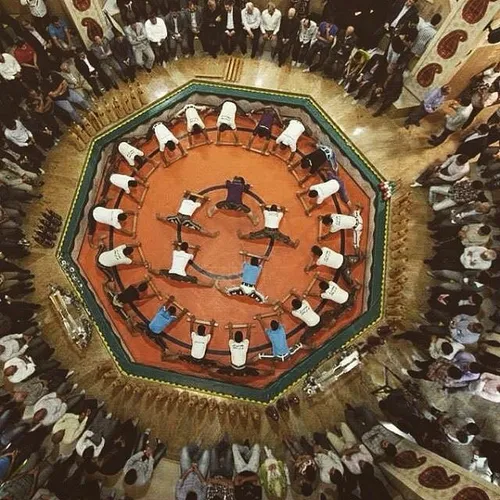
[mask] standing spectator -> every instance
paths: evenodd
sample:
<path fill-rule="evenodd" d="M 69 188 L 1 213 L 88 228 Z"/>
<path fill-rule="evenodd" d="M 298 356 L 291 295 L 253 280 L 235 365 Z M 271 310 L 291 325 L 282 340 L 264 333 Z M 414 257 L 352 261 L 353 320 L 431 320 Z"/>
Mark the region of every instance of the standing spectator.
<path fill-rule="evenodd" d="M 466 97 L 462 97 L 459 103 L 453 103 L 451 106 L 455 113 L 446 115 L 444 128 L 440 135 L 432 134 L 428 142 L 433 146 L 437 146 L 445 142 L 448 137 L 461 128 L 466 128 L 465 124 L 468 120 L 473 110 L 471 100 Z"/>
<path fill-rule="evenodd" d="M 28 85 L 26 86 L 33 88 L 38 86 L 40 79 L 40 69 L 37 62 L 38 57 L 34 49 L 26 42 L 22 39 L 18 38 L 16 41 L 16 46 L 13 55 L 21 66 L 21 73 L 23 81 Z"/>
<path fill-rule="evenodd" d="M 34 23 L 38 31 L 41 32 L 45 31 L 46 28 L 49 23 L 48 11 L 44 0 L 20 0 L 20 5 L 28 7 Z"/>
<path fill-rule="evenodd" d="M 252 2 L 247 2 L 245 7 L 241 12 L 242 21 L 245 39 L 245 46 L 247 37 L 251 43 L 251 59 L 255 58 L 259 46 L 261 19 L 261 14 L 258 8 L 256 8 Z"/>
<path fill-rule="evenodd" d="M 408 129 L 412 125 L 420 126 L 420 120 L 429 114 L 436 112 L 443 102 L 445 98 L 450 92 L 450 85 L 443 85 L 442 87 L 436 88 L 427 93 L 424 99 L 416 109 L 410 113 L 404 124 L 405 128 Z"/>
<path fill-rule="evenodd" d="M 431 40 L 433 39 L 437 31 L 436 26 L 440 23 L 442 19 L 441 15 L 437 13 L 438 14 L 434 14 L 429 22 L 419 17 L 419 21 L 417 27 L 418 32 L 417 36 L 412 45 L 411 50 L 412 54 L 419 59 L 422 56 Z"/>
<path fill-rule="evenodd" d="M 282 15 L 273 2 L 269 2 L 267 8 L 262 12 L 260 28 L 262 35 L 259 42 L 259 52 L 261 57 L 268 41 L 271 45 L 271 56 L 274 60 L 276 53 L 278 34 L 281 25 Z"/>
<path fill-rule="evenodd" d="M 488 98 L 489 97 L 488 86 L 484 84 L 477 87 L 472 93 L 470 97 L 471 102 L 472 106 L 472 110 L 468 118 L 461 128 L 466 129 L 470 125 L 471 125 L 475 118 L 482 110 L 485 106 Z"/>
<path fill-rule="evenodd" d="M 415 17 L 418 13 L 417 7 L 415 6 L 416 0 L 397 0 L 390 9 L 383 28 L 388 32 L 400 31 L 402 29 L 408 24 L 409 20 Z"/>
<path fill-rule="evenodd" d="M 468 388 L 469 392 L 482 398 L 496 403 L 500 403 L 500 376 L 496 374 L 486 373 L 486 372 L 481 374 L 480 378 L 476 381 L 471 383 Z"/>
<path fill-rule="evenodd" d="M 188 54 L 194 56 L 195 52 L 194 45 L 194 40 L 201 37 L 201 29 L 203 25 L 203 9 L 197 4 L 196 0 L 189 0 L 186 9 L 183 11 L 186 25 L 186 39 L 188 50 Z"/>
<path fill-rule="evenodd" d="M 372 91 L 372 95 L 366 105 L 368 107 L 372 101 L 372 99 L 378 95 L 380 96 L 381 102 L 379 107 L 371 116 L 376 117 L 380 116 L 392 106 L 392 104 L 398 100 L 402 92 L 404 83 L 404 74 L 403 67 L 398 67 L 388 77 L 383 87 L 378 87 Z"/>
<path fill-rule="evenodd" d="M 52 72 L 48 77 L 46 83 L 46 91 L 48 96 L 54 101 L 55 105 L 65 111 L 74 122 L 81 124 L 82 120 L 80 116 L 76 111 L 73 104 L 77 104 L 81 108 L 87 111 L 90 111 L 90 104 L 78 93 L 69 87 L 68 84 L 60 74 L 56 72 Z"/>
<path fill-rule="evenodd" d="M 311 44 L 315 39 L 318 28 L 316 22 L 308 18 L 303 18 L 300 22 L 298 37 L 294 46 L 292 54 L 292 67 L 295 66 L 300 67 L 305 60 Z"/>
<path fill-rule="evenodd" d="M 220 23 L 221 41 L 224 52 L 229 55 L 232 55 L 238 44 L 242 54 L 246 55 L 246 40 L 243 36 L 243 27 L 240 8 L 235 8 L 234 0 L 224 0 L 224 10 L 222 11 Z"/>
<path fill-rule="evenodd" d="M 319 482 L 319 473 L 318 466 L 314 458 L 314 450 L 312 445 L 302 436 L 299 440 L 289 437 L 283 441 L 292 456 L 293 462 L 293 466 L 291 469 L 291 483 L 292 489 L 303 496 L 310 497 L 316 488 Z"/>
<path fill-rule="evenodd" d="M 25 90 L 21 80 L 21 74 L 22 68 L 16 59 L 11 55 L 7 53 L 2 53 L 0 56 L 0 77 L 2 77 L 4 81 L 5 87 L 16 101 L 20 101 L 25 94 Z"/>
<path fill-rule="evenodd" d="M 82 98 L 87 99 L 92 98 L 94 93 L 92 88 L 80 72 L 68 61 L 61 62 L 59 73 L 67 83 L 69 88 L 78 93 Z"/>
<path fill-rule="evenodd" d="M 7 119 L 5 123 L 4 137 L 10 142 L 12 148 L 17 152 L 30 158 L 35 164 L 40 165 L 44 159 L 44 156 L 36 146 L 32 132 L 26 128 L 22 122 L 18 119 Z"/>
<path fill-rule="evenodd" d="M 178 58 L 177 53 L 179 47 L 182 54 L 186 57 L 188 56 L 188 48 L 186 32 L 188 27 L 185 24 L 185 18 L 177 8 L 176 6 L 175 10 L 171 10 L 168 14 L 165 19 L 168 35 L 169 33 L 168 40 L 170 53 L 170 57 L 173 57 L 177 62 Z"/>
<path fill-rule="evenodd" d="M 358 43 L 358 39 L 353 26 L 348 26 L 345 30 L 341 30 L 337 36 L 336 42 L 331 49 L 328 57 L 324 65 L 325 74 L 332 77 L 337 80 L 343 76 L 345 67 Z"/>
<path fill-rule="evenodd" d="M 322 21 L 320 24 L 316 34 L 316 38 L 312 42 L 307 54 L 306 60 L 307 68 L 302 72 L 313 72 L 317 69 L 322 68 L 324 63 L 328 56 L 329 51 L 334 41 L 338 29 L 336 25 L 328 21 Z M 319 58 L 317 62 L 313 64 L 314 60 L 319 53 Z"/>
<path fill-rule="evenodd" d="M 166 445 L 157 439 L 155 448 L 153 449 L 150 444 L 150 430 L 147 429 L 137 444 L 135 452 L 128 460 L 123 468 L 124 476 L 124 481 L 126 485 L 141 487 L 149 483 L 152 477 L 154 470 L 167 451 Z"/>
<path fill-rule="evenodd" d="M 76 453 L 86 461 L 90 461 L 100 456 L 104 448 L 105 443 L 110 440 L 117 426 L 117 421 L 112 419 L 112 414 L 110 413 L 106 414 L 105 409 L 100 409 L 88 427 L 79 438 L 76 444 Z"/>
<path fill-rule="evenodd" d="M 300 25 L 300 22 L 296 14 L 296 11 L 293 7 L 289 9 L 286 17 L 282 19 L 279 32 L 278 33 L 277 46 L 276 50 L 278 55 L 278 66 L 280 67 L 287 61 L 292 49 L 297 42 L 298 33 Z"/>
<path fill-rule="evenodd" d="M 110 43 L 106 37 L 102 38 L 99 36 L 95 36 L 92 45 L 90 46 L 90 50 L 99 62 L 102 70 L 113 83 L 113 86 L 117 84 L 118 76 L 124 83 L 128 81 L 123 72 L 118 61 L 113 56 Z"/>
<path fill-rule="evenodd" d="M 190 444 L 181 450 L 180 461 L 180 468 L 181 476 L 177 482 L 175 494 L 175 500 L 189 500 L 200 499 L 202 500 L 206 498 L 206 480 L 210 463 L 210 456 L 208 450 L 200 450 L 198 446 L 194 444 Z"/>
<path fill-rule="evenodd" d="M 165 23 L 162 18 L 158 17 L 153 13 L 152 13 L 147 21 L 146 21 L 144 26 L 146 34 L 155 55 L 155 60 L 165 68 L 167 67 L 167 62 L 169 58 L 168 37 L 167 29 Z"/>
<path fill-rule="evenodd" d="M 145 68 L 148 73 L 151 72 L 155 59 L 155 55 L 152 49 L 145 30 L 144 24 L 140 21 L 136 21 L 134 17 L 124 29 L 125 33 L 133 51 L 135 62 L 139 68 Z"/>
<path fill-rule="evenodd" d="M 219 50 L 220 41 L 219 26 L 222 16 L 215 0 L 208 0 L 202 15 L 202 24 L 200 30 L 201 41 L 205 52 L 208 52 L 215 59 Z"/>
<path fill-rule="evenodd" d="M 90 85 L 95 93 L 99 97 L 103 95 L 103 85 L 107 91 L 112 87 L 118 89 L 117 83 L 109 79 L 102 69 L 98 60 L 92 52 L 87 52 L 83 49 L 79 49 L 74 60 L 76 68 Z"/>
<path fill-rule="evenodd" d="M 52 16 L 51 22 L 47 28 L 47 32 L 48 32 L 54 45 L 62 52 L 71 52 L 75 50 L 70 30 L 66 22 L 57 16 Z"/>
<path fill-rule="evenodd" d="M 118 63 L 124 76 L 132 82 L 135 82 L 135 63 L 134 56 L 131 44 L 129 42 L 122 33 L 117 31 L 114 38 L 110 43 L 111 50 L 114 57 Z"/>
<path fill-rule="evenodd" d="M 471 159 L 482 153 L 487 146 L 489 141 L 490 128 L 487 124 L 483 123 L 469 134 L 463 138 L 455 153 L 458 154 L 463 154 L 467 156 Z"/>

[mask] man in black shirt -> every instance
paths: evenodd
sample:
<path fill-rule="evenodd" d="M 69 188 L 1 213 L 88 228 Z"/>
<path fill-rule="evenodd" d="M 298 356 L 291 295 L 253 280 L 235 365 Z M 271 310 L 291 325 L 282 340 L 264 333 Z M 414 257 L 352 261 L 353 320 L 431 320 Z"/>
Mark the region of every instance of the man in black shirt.
<path fill-rule="evenodd" d="M 118 89 L 118 85 L 110 80 L 107 75 L 103 72 L 99 62 L 93 53 L 85 51 L 84 49 L 79 49 L 74 60 L 76 69 L 80 72 L 85 79 L 91 86 L 95 94 L 99 97 L 103 95 L 101 90 L 102 84 L 108 91 L 112 86 L 116 89 Z"/>
<path fill-rule="evenodd" d="M 296 8 L 289 8 L 287 17 L 283 18 L 281 21 L 280 29 L 278 33 L 277 51 L 278 55 L 278 64 L 280 68 L 285 63 L 289 56 L 292 48 L 297 38 L 300 22 L 296 14 Z"/>

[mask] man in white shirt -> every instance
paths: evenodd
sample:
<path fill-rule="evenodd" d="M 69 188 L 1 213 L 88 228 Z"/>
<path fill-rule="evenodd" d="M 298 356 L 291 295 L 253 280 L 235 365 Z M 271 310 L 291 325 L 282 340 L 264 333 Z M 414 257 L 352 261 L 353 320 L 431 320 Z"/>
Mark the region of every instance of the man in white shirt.
<path fill-rule="evenodd" d="M 197 361 L 203 360 L 205 357 L 208 345 L 212 337 L 211 333 L 207 334 L 205 325 L 198 325 L 196 333 L 195 331 L 191 332 L 191 349 L 190 354 L 193 359 Z"/>
<path fill-rule="evenodd" d="M 286 207 L 275 205 L 277 204 L 267 205 L 260 204 L 260 208 L 262 209 L 264 218 L 264 228 L 260 230 L 244 234 L 238 229 L 237 234 L 240 239 L 256 240 L 265 238 L 269 238 L 274 241 L 279 241 L 296 249 L 300 242 L 298 239 L 294 241 L 287 235 L 283 233 L 279 230 L 279 226 L 284 215 L 287 210 Z"/>
<path fill-rule="evenodd" d="M 291 152 L 290 156 L 287 161 L 289 163 L 291 162 L 294 156 L 297 149 L 297 143 L 301 135 L 306 131 L 306 127 L 298 120 L 294 119 L 290 119 L 286 127 L 277 138 L 274 146 L 271 151 L 271 154 L 275 154 L 275 153 L 279 146 L 283 150 L 289 147 Z"/>
<path fill-rule="evenodd" d="M 203 134 L 205 141 L 204 143 L 199 143 L 198 145 L 209 144 L 213 143 L 209 138 L 203 121 L 199 114 L 199 111 L 203 112 L 209 109 L 207 106 L 201 106 L 193 104 L 187 104 L 180 111 L 176 113 L 175 118 L 179 118 L 184 114 L 186 122 L 186 126 L 188 133 L 189 148 L 193 147 L 193 135 Z"/>
<path fill-rule="evenodd" d="M 162 18 L 156 16 L 154 9 L 149 18 L 144 25 L 145 32 L 153 50 L 155 56 L 155 60 L 162 64 L 163 68 L 166 68 L 169 57 L 168 36 L 166 25 Z"/>
<path fill-rule="evenodd" d="M 310 215 L 312 211 L 316 209 L 327 199 L 338 193 L 342 201 L 353 211 L 353 206 L 349 198 L 346 190 L 344 181 L 340 177 L 330 174 L 327 181 L 317 184 L 311 186 L 302 191 L 297 192 L 296 195 L 299 200 L 303 205 L 306 215 Z M 309 205 L 301 198 L 307 194 L 309 201 Z"/>
<path fill-rule="evenodd" d="M 42 31 L 43 32 L 46 28 L 50 21 L 47 8 L 44 0 L 20 0 L 20 4 L 23 6 L 27 6 L 33 19 L 33 21 L 38 31 Z"/>
<path fill-rule="evenodd" d="M 34 375 L 42 373 L 58 367 L 60 363 L 57 360 L 49 359 L 54 349 L 50 348 L 40 339 L 38 347 L 33 345 L 32 352 L 28 348 L 24 353 L 10 359 L 4 364 L 4 375 L 11 383 L 15 384 L 23 381 Z"/>
<path fill-rule="evenodd" d="M 428 142 L 433 146 L 437 146 L 445 142 L 447 138 L 466 124 L 473 110 L 473 106 L 469 97 L 462 97 L 459 103 L 453 103 L 451 106 L 455 113 L 446 115 L 444 128 L 440 135 L 432 134 Z"/>
<path fill-rule="evenodd" d="M 51 426 L 66 413 L 68 406 L 63 400 L 59 398 L 55 391 L 45 395 L 36 402 L 33 409 L 33 423 L 42 425 L 43 426 Z M 79 400 L 83 398 L 82 394 L 71 398 L 72 404 L 77 404 Z"/>
<path fill-rule="evenodd" d="M 297 42 L 295 44 L 292 53 L 292 67 L 296 66 L 300 67 L 303 63 L 309 50 L 312 41 L 316 39 L 316 35 L 318 28 L 317 23 L 307 17 L 301 20 Z"/>
<path fill-rule="evenodd" d="M 158 213 L 156 215 L 157 219 L 163 222 L 175 224 L 178 227 L 185 227 L 198 232 L 203 235 L 213 238 L 219 235 L 219 231 L 211 232 L 205 229 L 198 223 L 194 221 L 192 217 L 196 210 L 208 201 L 208 197 L 187 191 L 184 194 L 184 195 L 177 213 L 174 215 L 164 216 Z"/>
<path fill-rule="evenodd" d="M 135 236 L 134 231 L 125 229 L 122 225 L 127 219 L 129 215 L 137 216 L 137 212 L 133 211 L 125 211 L 121 209 L 111 209 L 101 206 L 97 206 L 92 211 L 92 216 L 95 222 L 111 226 L 122 233 L 128 236 Z M 93 236 L 93 232 L 89 232 L 89 236 Z"/>
<path fill-rule="evenodd" d="M 112 173 L 109 179 L 110 184 L 124 191 L 126 195 L 130 197 L 133 201 L 137 203 L 139 210 L 142 206 L 142 202 L 148 189 L 148 185 L 138 176 L 134 178 L 134 177 L 124 174 Z M 140 184 L 144 187 L 141 197 L 142 198 L 138 198 L 131 192 L 131 188 L 136 188 Z"/>
<path fill-rule="evenodd" d="M 255 58 L 259 45 L 261 17 L 260 10 L 251 2 L 247 2 L 244 8 L 241 12 L 242 22 L 245 36 L 251 41 L 252 48 L 251 51 L 251 59 Z"/>
<path fill-rule="evenodd" d="M 247 114 L 240 110 L 237 104 L 233 101 L 228 100 L 221 103 L 223 104 L 214 110 L 219 110 L 216 124 L 217 126 L 217 132 L 216 145 L 224 144 L 225 145 L 241 145 L 238 138 L 236 122 L 236 115 L 239 114 L 245 116 Z M 233 143 L 221 142 L 221 134 L 226 131 L 231 131 L 233 136 Z"/>
<path fill-rule="evenodd" d="M 262 55 L 266 45 L 269 41 L 271 44 L 271 57 L 275 58 L 279 30 L 281 25 L 281 13 L 273 2 L 269 2 L 267 8 L 262 12 L 260 28 L 262 35 L 259 44 L 259 53 Z"/>
<path fill-rule="evenodd" d="M 302 300 L 298 298 L 294 298 L 291 303 L 292 308 L 291 315 L 303 322 L 310 328 L 314 328 L 317 329 L 321 327 L 321 320 L 320 315 L 316 313 L 307 300 Z"/>
<path fill-rule="evenodd" d="M 358 253 L 353 255 L 342 255 L 327 247 L 320 247 L 315 245 L 311 248 L 312 256 L 310 261 L 304 270 L 307 272 L 320 266 L 324 266 L 333 269 L 339 269 L 344 280 L 352 287 L 357 284 L 351 275 L 351 267 L 355 264 L 359 263 L 363 258 L 362 254 Z"/>
<path fill-rule="evenodd" d="M 186 268 L 188 265 L 195 257 L 200 248 L 199 246 L 191 246 L 186 242 L 176 242 L 174 244 L 174 249 L 172 255 L 172 263 L 170 269 L 153 269 L 149 267 L 149 264 L 146 266 L 152 274 L 181 282 L 196 284 L 203 287 L 212 287 L 214 284 L 214 280 L 203 280 L 196 276 L 186 274 Z M 188 249 L 193 249 L 193 254 L 188 253 Z"/>
<path fill-rule="evenodd" d="M 469 158 L 465 155 L 461 155 L 455 154 L 446 159 L 444 162 L 429 166 L 416 180 L 410 187 L 426 187 L 434 185 L 452 184 L 466 176 L 470 173 L 470 169 Z"/>
<path fill-rule="evenodd" d="M 26 340 L 23 334 L 13 334 L 5 336 L 0 338 L 0 362 L 4 363 L 13 357 L 17 357 L 21 355 L 25 352 L 28 347 Z"/>
<path fill-rule="evenodd" d="M 8 53 L 2 53 L 0 56 L 0 76 L 8 82 L 16 80 L 21 78 L 21 67 L 17 60 L 13 56 Z"/>
<path fill-rule="evenodd" d="M 118 146 L 118 150 L 127 163 L 135 173 L 139 176 L 139 171 L 146 163 L 150 163 L 154 168 L 158 168 L 158 164 L 153 161 L 141 150 L 125 141 L 121 141 Z"/>
<path fill-rule="evenodd" d="M 9 119 L 5 118 L 5 125 L 4 136 L 9 142 L 13 150 L 18 153 L 26 156 L 31 160 L 33 164 L 30 168 L 34 173 L 42 173 L 39 167 L 37 171 L 37 167 L 45 160 L 45 156 L 37 147 L 32 132 L 24 126 L 24 124 L 18 119 Z"/>
<path fill-rule="evenodd" d="M 112 414 L 110 413 L 106 414 L 105 410 L 100 409 L 90 424 L 87 430 L 86 429 L 76 443 L 76 451 L 78 455 L 84 458 L 84 460 L 91 460 L 98 457 L 101 453 L 107 440 L 110 440 L 117 426 L 118 422 L 112 419 Z"/>
<path fill-rule="evenodd" d="M 361 237 L 363 228 L 363 220 L 361 214 L 361 210 L 360 208 L 353 211 L 351 215 L 334 213 L 324 216 L 318 216 L 319 223 L 318 242 L 326 239 L 330 236 L 342 230 L 347 230 L 349 229 L 353 231 L 353 246 L 355 250 L 359 250 Z M 329 230 L 324 234 L 322 234 L 322 226 L 324 225 L 329 226 Z"/>
<path fill-rule="evenodd" d="M 111 268 L 120 265 L 142 265 L 144 264 L 142 260 L 135 260 L 132 256 L 134 249 L 140 247 L 142 243 L 130 243 L 119 245 L 109 250 L 105 250 L 104 244 L 100 247 L 103 250 L 97 254 L 97 264 L 99 268 Z"/>
<path fill-rule="evenodd" d="M 415 39 L 411 48 L 411 52 L 418 58 L 420 58 L 426 50 L 428 45 L 437 32 L 436 26 L 441 22 L 442 18 L 441 14 L 434 14 L 429 22 L 420 17 L 417 27 L 418 33 Z"/>
<path fill-rule="evenodd" d="M 493 250 L 485 247 L 475 246 L 471 246 L 465 248 L 460 258 L 461 263 L 465 269 L 482 270 L 480 271 L 488 270 L 492 266 L 492 262 L 497 258 L 497 253 Z"/>
<path fill-rule="evenodd" d="M 177 159 L 183 158 L 187 154 L 179 140 L 169 129 L 164 121 L 158 121 L 153 124 L 148 132 L 147 136 L 148 140 L 154 133 L 159 149 L 166 167 L 176 160 L 169 160 L 167 157 L 167 153 L 172 153 L 178 147 L 181 154 Z"/>

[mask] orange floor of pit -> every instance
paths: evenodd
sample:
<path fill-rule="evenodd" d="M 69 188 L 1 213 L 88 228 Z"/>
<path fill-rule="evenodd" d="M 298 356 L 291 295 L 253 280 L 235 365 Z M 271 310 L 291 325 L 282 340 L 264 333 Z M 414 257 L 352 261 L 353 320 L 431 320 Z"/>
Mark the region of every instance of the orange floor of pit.
<path fill-rule="evenodd" d="M 288 208 L 280 227 L 281 231 L 300 241 L 298 248 L 294 249 L 277 242 L 261 274 L 257 288 L 272 299 L 282 299 L 293 286 L 301 293 L 313 278 L 314 272 L 304 273 L 304 267 L 309 260 L 311 246 L 317 243 L 317 215 L 338 212 L 332 199 L 326 200 L 320 208 L 307 217 L 295 194 L 300 189 L 294 177 L 288 172 L 284 161 L 274 156 L 265 156 L 237 147 L 211 144 L 189 150 L 188 155 L 166 168 L 160 165 L 148 180 L 149 188 L 138 217 L 136 241 L 141 242 L 144 255 L 153 268 L 169 268 L 171 263 L 172 243 L 176 238 L 176 227 L 156 220 L 155 213 L 176 214 L 184 190 L 199 191 L 223 183 L 235 175 L 243 176 L 252 186 L 252 191 L 268 203 L 277 203 Z M 202 247 L 194 261 L 204 269 L 216 274 L 238 274 L 241 270 L 242 261 L 239 251 L 244 250 L 258 254 L 265 252 L 269 240 L 244 241 L 237 238 L 237 229 L 246 233 L 263 227 L 263 218 L 256 201 L 246 195 L 244 200 L 259 217 L 259 225 L 255 228 L 244 215 L 219 211 L 213 218 L 207 218 L 206 209 L 227 195 L 223 189 L 209 193 L 210 201 L 194 214 L 194 220 L 211 231 L 220 230 L 219 237 L 212 239 L 183 228 L 183 240 Z M 219 325 L 210 343 L 207 357 L 229 365 L 228 334 L 224 327 L 228 322 L 239 323 L 255 322 L 252 316 L 269 312 L 271 308 L 246 298 L 227 298 L 214 288 L 209 289 L 155 277 L 153 281 L 164 297 L 171 295 L 199 319 L 208 320 L 215 319 Z M 123 322 L 110 306 L 102 288 L 104 274 L 95 266 L 96 250 L 91 249 L 85 237 L 77 259 L 101 305 L 106 310 L 131 357 L 138 363 L 209 378 L 206 368 L 180 362 L 161 361 L 158 347 L 144 336 L 132 336 Z M 370 199 L 344 169 L 341 174 L 352 202 L 362 206 L 365 224 L 360 247 L 366 253 L 368 236 L 372 233 L 369 224 Z M 316 334 L 314 342 L 319 345 L 347 325 L 362 312 L 364 288 L 362 287 L 353 308 L 344 314 L 331 330 L 323 330 Z M 184 319 L 165 331 L 175 340 L 168 345 L 172 351 L 189 353 L 190 333 L 189 323 Z M 295 357 L 277 366 L 275 374 L 249 378 L 243 383 L 259 389 L 299 362 L 307 354 L 301 350 Z M 353 253 L 352 231 L 339 232 L 322 244 L 340 252 L 341 238 L 345 238 L 345 254 Z M 145 267 L 120 266 L 119 275 L 124 286 L 140 280 L 146 273 Z M 270 348 L 266 336 L 256 324 L 251 337 L 250 356 Z M 148 318 L 152 317 L 161 304 L 156 298 L 139 304 L 140 311 Z M 362 284 L 368 274 L 364 262 L 354 268 L 353 275 Z M 305 154 L 316 147 L 311 139 L 305 137 L 300 140 L 298 149 Z M 188 146 L 184 124 L 178 124 L 172 130 L 182 141 L 184 148 Z M 122 196 L 119 208 L 137 211 L 137 204 L 127 196 Z M 283 320 L 288 332 L 301 323 L 285 314 Z M 114 232 L 113 245 L 134 241 L 129 237 Z M 109 246 L 109 229 L 99 224 L 95 240 L 104 235 Z M 158 148 L 154 138 L 141 148 L 148 154 Z M 240 117 L 238 126 L 253 128 L 253 122 Z M 250 132 L 239 132 L 240 141 L 246 145 Z M 119 194 L 118 188 L 112 187 L 108 194 L 116 200 Z M 288 338 L 290 346 L 299 340 L 300 332 Z M 119 169 L 120 173 L 131 173 L 123 160 Z M 207 117 L 207 128 L 215 127 L 215 118 Z M 348 208 L 338 199 L 340 211 L 347 214 Z M 264 368 L 271 363 L 262 360 L 255 366 Z M 322 275 L 331 276 L 327 268 L 320 268 Z M 313 307 L 319 304 L 319 299 L 309 298 Z M 316 176 L 306 184 L 322 182 Z M 188 273 L 200 276 L 194 269 L 188 266 Z M 239 281 L 221 281 L 224 287 Z M 152 157 L 155 161 L 162 162 L 158 152 Z M 209 131 L 210 138 L 215 141 L 216 131 Z M 259 148 L 262 143 L 258 138 L 253 147 Z M 114 200 L 107 207 L 115 206 Z"/>

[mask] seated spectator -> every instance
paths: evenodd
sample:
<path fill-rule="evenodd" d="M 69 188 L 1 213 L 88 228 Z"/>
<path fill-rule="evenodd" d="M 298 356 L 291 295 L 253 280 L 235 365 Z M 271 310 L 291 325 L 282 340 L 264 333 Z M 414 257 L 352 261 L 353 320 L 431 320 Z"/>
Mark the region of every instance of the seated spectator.
<path fill-rule="evenodd" d="M 482 398 L 496 403 L 500 403 L 500 376 L 495 374 L 485 372 L 481 374 L 480 378 L 476 381 L 471 383 L 468 388 L 469 392 Z"/>
<path fill-rule="evenodd" d="M 338 29 L 336 25 L 329 21 L 322 21 L 319 25 L 315 38 L 312 41 L 307 53 L 306 60 L 307 68 L 302 72 L 313 72 L 318 69 L 322 68 L 328 56 L 331 47 L 335 39 Z M 314 62 L 317 55 L 319 56 L 318 62 Z"/>
<path fill-rule="evenodd" d="M 50 36 L 54 45 L 61 51 L 67 53 L 75 50 L 75 46 L 73 40 L 70 30 L 66 22 L 57 16 L 53 16 L 50 23 L 47 28 L 48 33 Z"/>
<path fill-rule="evenodd" d="M 114 58 L 118 63 L 125 78 L 133 82 L 135 81 L 135 60 L 131 44 L 125 36 L 120 32 L 116 32 L 110 43 L 110 47 Z"/>
<path fill-rule="evenodd" d="M 94 92 L 91 85 L 87 81 L 83 76 L 75 67 L 75 66 L 68 61 L 63 61 L 60 66 L 60 69 L 59 73 L 66 82 L 71 90 L 78 93 L 82 98 L 86 100 L 90 99 L 94 96 Z"/>
<path fill-rule="evenodd" d="M 136 65 L 140 68 L 145 68 L 148 73 L 151 72 L 155 59 L 155 55 L 152 49 L 145 30 L 144 24 L 133 17 L 125 27 L 124 30 L 127 38 L 132 48 Z"/>
<path fill-rule="evenodd" d="M 444 128 L 440 135 L 432 134 L 428 142 L 433 146 L 437 146 L 445 142 L 448 137 L 460 129 L 465 127 L 473 109 L 470 99 L 464 97 L 460 99 L 459 103 L 453 103 L 451 106 L 455 113 L 446 115 Z"/>
<path fill-rule="evenodd" d="M 210 455 L 209 450 L 201 450 L 196 444 L 191 444 L 181 449 L 180 462 L 180 468 L 181 476 L 177 482 L 175 492 L 175 500 L 189 500 L 202 499 L 206 498 L 206 481 L 209 469 L 210 461 Z"/>
<path fill-rule="evenodd" d="M 283 500 L 287 497 L 288 487 L 290 484 L 290 480 L 288 468 L 284 462 L 275 458 L 271 450 L 265 445 L 264 450 L 266 456 L 259 469 L 259 478 L 265 493 L 268 497 L 277 499 L 278 500 Z"/>
<path fill-rule="evenodd" d="M 469 158 L 464 155 L 452 155 L 442 163 L 438 162 L 437 164 L 429 166 L 416 180 L 410 187 L 425 187 L 435 185 L 450 184 L 458 181 L 469 174 L 470 170 Z"/>
<path fill-rule="evenodd" d="M 207 482 L 206 499 L 229 498 L 234 498 L 233 471 L 234 473 L 232 451 L 227 435 L 224 435 L 222 439 L 210 451 L 210 476 Z"/>
<path fill-rule="evenodd" d="M 290 476 L 292 489 L 296 492 L 306 497 L 310 497 L 317 488 L 319 481 L 319 473 L 318 466 L 314 458 L 314 448 L 303 436 L 300 440 L 290 437 L 286 437 L 284 442 L 293 459 L 293 463 Z"/>

